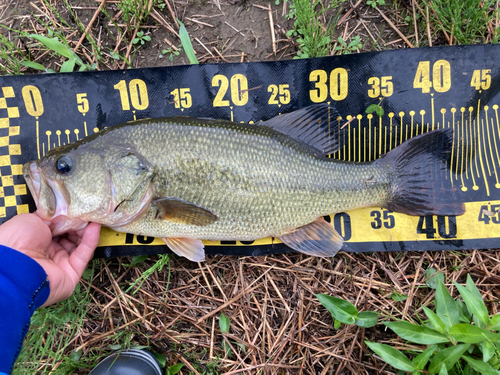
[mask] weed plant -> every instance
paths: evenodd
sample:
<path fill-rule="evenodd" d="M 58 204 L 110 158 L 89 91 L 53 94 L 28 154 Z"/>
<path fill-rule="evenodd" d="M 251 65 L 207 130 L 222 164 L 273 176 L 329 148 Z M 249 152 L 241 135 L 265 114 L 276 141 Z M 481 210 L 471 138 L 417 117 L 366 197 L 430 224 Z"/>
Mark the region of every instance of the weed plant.
<path fill-rule="evenodd" d="M 325 8 L 320 0 L 313 1 L 312 4 L 310 0 L 293 0 L 290 4 L 290 10 L 287 17 L 294 20 L 294 28 L 287 33 L 287 36 L 295 36 L 299 45 L 299 50 L 295 58 L 305 58 L 327 56 L 332 49 L 331 45 L 340 16 L 341 4 L 346 0 L 333 0 L 329 6 Z M 335 9 L 334 14 L 324 27 L 319 18 L 324 15 L 327 11 Z"/>
<path fill-rule="evenodd" d="M 499 10 L 496 6 L 497 1 L 493 0 L 486 0 L 479 2 L 476 0 L 424 0 L 424 4 L 432 11 L 429 12 L 435 25 L 450 35 L 457 44 L 474 44 L 486 42 L 486 36 L 488 32 L 490 23 L 496 18 Z M 492 41 L 494 43 L 498 42 L 498 30 L 495 30 Z"/>

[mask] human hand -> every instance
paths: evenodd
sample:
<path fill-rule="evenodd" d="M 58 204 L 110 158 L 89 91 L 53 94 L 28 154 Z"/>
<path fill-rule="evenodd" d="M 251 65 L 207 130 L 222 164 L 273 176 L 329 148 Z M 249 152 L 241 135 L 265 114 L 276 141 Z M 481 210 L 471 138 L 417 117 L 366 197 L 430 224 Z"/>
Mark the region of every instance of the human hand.
<path fill-rule="evenodd" d="M 94 251 L 98 244 L 100 233 L 100 225 L 96 223 L 90 223 L 86 228 L 57 237 L 53 238 L 48 225 L 39 217 L 35 214 L 19 214 L 0 226 L 0 244 L 4 245 L 23 253 L 33 259 L 42 266 L 48 276 L 50 287 L 50 294 L 43 307 L 51 305 L 67 298 L 72 294 L 88 263 L 93 257 Z"/>

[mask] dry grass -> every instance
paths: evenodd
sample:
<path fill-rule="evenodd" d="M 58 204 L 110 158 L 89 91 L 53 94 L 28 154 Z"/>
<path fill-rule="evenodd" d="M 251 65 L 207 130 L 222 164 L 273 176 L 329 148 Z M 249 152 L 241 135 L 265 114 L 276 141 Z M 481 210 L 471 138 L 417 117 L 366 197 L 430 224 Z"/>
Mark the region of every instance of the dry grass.
<path fill-rule="evenodd" d="M 196 264 L 173 256 L 169 271 L 156 272 L 135 292 L 123 292 L 155 261 L 155 257 L 133 268 L 125 266 L 129 259 L 113 259 L 97 261 L 95 275 L 90 283 L 82 281 L 82 288 L 91 288 L 91 303 L 82 328 L 64 349 L 66 356 L 77 350 L 83 350 L 83 358 L 97 358 L 110 352 L 109 345 L 148 345 L 152 351 L 166 355 L 169 364 L 185 363 L 182 373 L 267 374 L 392 374 L 393 370 L 369 351 L 362 340 L 395 344 L 399 349 L 418 350 L 418 346 L 408 345 L 380 325 L 369 330 L 347 325 L 335 331 L 331 315 L 319 303 L 314 294 L 325 293 L 351 301 L 361 310 L 374 310 L 391 319 L 413 321 L 424 317 L 421 307 L 432 302 L 434 292 L 425 285 L 424 271 L 432 266 L 446 275 L 446 284 L 452 289 L 452 281 L 464 282 L 466 274 L 470 273 L 487 302 L 491 313 L 497 313 L 500 294 L 500 250 L 475 250 L 460 252 L 428 252 L 341 254 L 330 260 L 314 258 L 292 253 L 265 257 L 209 257 L 205 263 Z M 284 19 L 288 4 L 283 2 L 277 7 L 261 0 L 256 4 L 204 3 L 201 10 L 184 1 L 167 1 L 163 13 L 154 8 L 144 24 L 129 35 L 113 0 L 72 4 L 76 20 L 63 2 L 21 1 L 0 5 L 0 22 L 7 26 L 29 32 L 47 33 L 47 28 L 32 15 L 36 15 L 66 35 L 69 44 L 87 63 L 97 63 L 97 69 L 124 68 L 128 63 L 111 58 L 111 51 L 120 54 L 131 66 L 142 67 L 169 64 L 167 58 L 158 61 L 158 50 L 171 47 L 175 51 L 179 45 L 175 17 L 184 21 L 189 28 L 200 62 L 244 61 L 289 58 L 295 54 L 295 42 L 284 34 L 292 25 Z M 365 50 L 372 50 L 453 43 L 449 36 L 437 31 L 439 26 L 426 21 L 430 14 L 422 4 L 404 1 L 377 10 L 371 9 L 361 0 L 346 4 L 336 32 L 348 41 L 355 35 L 361 36 Z M 206 32 L 225 22 L 237 26 L 230 18 L 249 8 L 260 15 L 269 33 L 251 36 L 254 30 L 246 30 L 248 46 L 243 52 L 239 49 L 240 31 L 234 31 L 231 37 L 216 38 Z M 62 60 L 36 47 L 28 47 L 25 41 L 4 30 L 4 34 L 22 51 L 30 51 L 32 59 L 57 70 Z M 152 42 L 136 51 L 132 39 L 138 29 L 154 33 Z M 222 312 L 231 318 L 230 334 L 221 334 L 217 320 Z M 80 21 L 101 51 L 100 56 L 75 22 Z M 409 297 L 404 301 L 396 302 L 390 296 L 394 291 Z M 226 338 L 233 351 L 228 358 L 221 345 Z M 70 24 L 64 25 L 48 4 L 52 4 Z M 187 63 L 182 57 L 174 57 L 174 64 Z M 407 21 L 405 16 L 415 20 L 418 14 L 422 23 Z M 33 13 L 19 11 L 20 4 Z M 75 373 L 87 373 L 89 369 L 81 369 Z M 112 20 L 102 14 L 105 8 Z M 210 7 L 212 14 L 202 14 Z"/>

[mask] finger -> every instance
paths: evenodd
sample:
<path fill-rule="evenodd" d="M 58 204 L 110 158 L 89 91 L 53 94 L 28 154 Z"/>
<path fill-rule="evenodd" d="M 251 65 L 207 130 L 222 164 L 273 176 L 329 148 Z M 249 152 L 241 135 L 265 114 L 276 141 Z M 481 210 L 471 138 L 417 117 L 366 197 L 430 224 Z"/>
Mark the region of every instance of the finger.
<path fill-rule="evenodd" d="M 70 263 L 72 267 L 80 278 L 88 263 L 92 259 L 95 249 L 98 245 L 100 233 L 100 225 L 96 223 L 91 223 L 85 228 L 80 245 L 71 253 L 70 258 Z"/>

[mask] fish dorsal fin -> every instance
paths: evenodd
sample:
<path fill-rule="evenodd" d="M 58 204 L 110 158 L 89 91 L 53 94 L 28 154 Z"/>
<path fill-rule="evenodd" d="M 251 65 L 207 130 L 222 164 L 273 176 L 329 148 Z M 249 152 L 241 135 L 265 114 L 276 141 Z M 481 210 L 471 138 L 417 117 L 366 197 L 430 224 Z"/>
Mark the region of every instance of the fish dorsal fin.
<path fill-rule="evenodd" d="M 339 120 L 341 116 L 335 107 L 323 103 L 309 106 L 296 111 L 280 115 L 258 124 L 262 126 L 266 126 L 289 136 L 299 141 L 303 142 L 320 151 L 321 154 L 326 155 L 331 154 L 339 150 L 344 144 L 343 130 L 340 129 L 341 125 Z"/>
<path fill-rule="evenodd" d="M 200 262 L 205 260 L 204 246 L 201 240 L 197 239 L 189 238 L 173 238 L 165 237 L 162 238 L 169 248 L 175 253 L 180 256 L 185 257 L 191 261 Z"/>
<path fill-rule="evenodd" d="M 283 243 L 295 250 L 308 255 L 323 257 L 333 257 L 341 248 L 343 244 L 343 239 L 333 227 L 332 225 L 322 218 L 320 218 L 315 221 L 298 229 L 291 233 L 278 237 Z"/>
<path fill-rule="evenodd" d="M 178 198 L 169 197 L 165 198 L 154 199 L 151 204 L 157 208 L 158 210 L 156 217 L 158 219 L 165 220 L 176 223 L 200 226 L 205 226 L 213 223 L 218 220 L 218 216 L 206 209 Z"/>

